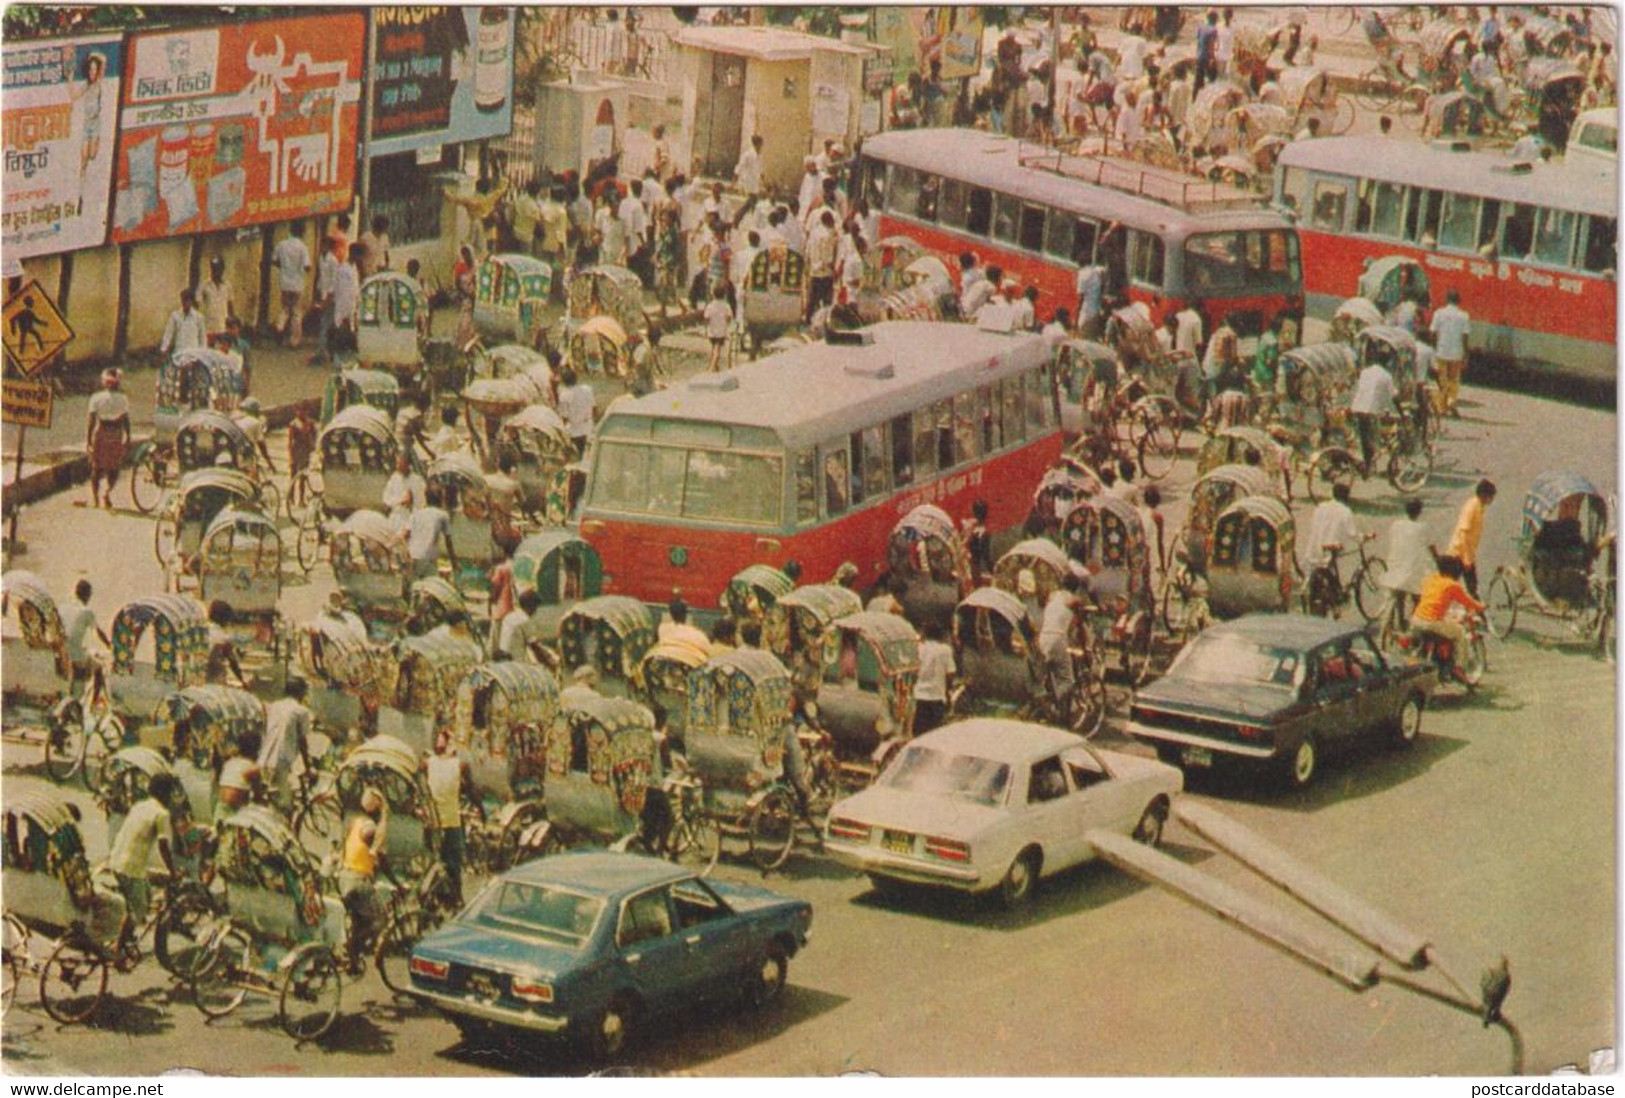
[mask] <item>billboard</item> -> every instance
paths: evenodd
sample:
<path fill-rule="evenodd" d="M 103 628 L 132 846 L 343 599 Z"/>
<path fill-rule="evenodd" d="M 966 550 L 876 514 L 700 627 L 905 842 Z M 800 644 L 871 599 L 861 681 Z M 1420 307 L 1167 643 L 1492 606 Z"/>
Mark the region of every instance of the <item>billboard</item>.
<path fill-rule="evenodd" d="M 505 136 L 512 130 L 514 61 L 514 9 L 498 7 L 409 6 L 372 8 L 371 130 L 368 155 L 381 156 L 444 144 Z"/>
<path fill-rule="evenodd" d="M 99 36 L 4 45 L 0 102 L 4 155 L 0 232 L 7 255 L 20 259 L 98 246 L 105 239 L 122 66 L 122 35 Z"/>
<path fill-rule="evenodd" d="M 910 73 L 917 71 L 926 76 L 931 60 L 941 61 L 940 75 L 943 80 L 955 80 L 975 76 L 979 72 L 983 20 L 980 8 L 943 6 L 939 7 L 879 7 L 874 10 L 873 41 L 892 48 L 893 80 L 900 84 L 905 83 Z"/>
<path fill-rule="evenodd" d="M 130 39 L 115 175 L 112 240 L 123 242 L 226 229 L 346 209 L 351 202 L 358 137 L 366 16 L 358 12 L 226 24 L 218 27 L 140 34 Z"/>

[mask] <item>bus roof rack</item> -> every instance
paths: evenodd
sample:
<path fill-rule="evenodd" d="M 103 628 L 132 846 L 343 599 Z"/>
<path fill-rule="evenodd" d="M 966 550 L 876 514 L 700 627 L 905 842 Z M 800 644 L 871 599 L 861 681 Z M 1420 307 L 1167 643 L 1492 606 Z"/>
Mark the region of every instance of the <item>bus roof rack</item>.
<path fill-rule="evenodd" d="M 1185 173 L 1127 159 L 1099 154 L 1067 154 L 1055 149 L 1020 143 L 1017 152 L 1018 162 L 1023 167 L 1051 172 L 1190 212 L 1205 210 L 1256 209 L 1259 205 L 1258 197 L 1226 184 L 1192 178 Z"/>

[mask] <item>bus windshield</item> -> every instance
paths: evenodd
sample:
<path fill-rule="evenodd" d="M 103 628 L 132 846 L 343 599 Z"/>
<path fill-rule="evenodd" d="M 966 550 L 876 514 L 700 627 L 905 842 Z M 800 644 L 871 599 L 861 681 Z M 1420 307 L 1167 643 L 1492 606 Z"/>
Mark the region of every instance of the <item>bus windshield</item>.
<path fill-rule="evenodd" d="M 664 517 L 774 526 L 780 524 L 783 487 L 781 456 L 617 440 L 603 440 L 599 446 L 600 452 L 593 479 L 592 506 L 599 509 Z"/>
<path fill-rule="evenodd" d="M 1194 235 L 1185 244 L 1184 274 L 1189 291 L 1198 295 L 1243 292 L 1272 293 L 1294 292 L 1301 276 L 1296 235 L 1288 230 L 1248 230 Z"/>

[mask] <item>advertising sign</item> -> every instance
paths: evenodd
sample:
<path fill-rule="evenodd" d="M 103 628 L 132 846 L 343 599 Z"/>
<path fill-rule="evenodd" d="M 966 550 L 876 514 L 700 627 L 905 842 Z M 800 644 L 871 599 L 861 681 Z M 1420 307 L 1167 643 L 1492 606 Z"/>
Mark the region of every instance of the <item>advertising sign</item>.
<path fill-rule="evenodd" d="M 141 34 L 130 39 L 115 175 L 112 239 L 118 243 L 237 227 L 346 209 L 351 201 L 358 136 L 365 27 L 363 14 L 356 12 L 237 23 L 204 29 Z"/>
<path fill-rule="evenodd" d="M 372 8 L 373 49 L 370 154 L 377 157 L 437 145 L 505 136 L 512 130 L 514 57 L 514 10 L 502 7 L 409 6 Z"/>
<path fill-rule="evenodd" d="M 976 7 L 892 7 L 875 9 L 874 41 L 891 48 L 894 79 L 903 84 L 911 72 L 929 73 L 931 60 L 941 61 L 940 76 L 945 81 L 975 76 L 979 70 L 983 22 L 981 10 Z"/>
<path fill-rule="evenodd" d="M 97 246 L 105 239 L 122 64 L 122 38 L 118 35 L 6 44 L 3 53 L 3 185 L 3 246 L 8 255 L 19 259 Z"/>
<path fill-rule="evenodd" d="M 0 421 L 17 426 L 47 428 L 51 427 L 53 407 L 53 391 L 49 382 L 27 382 L 16 380 L 7 380 L 0 388 Z"/>
<path fill-rule="evenodd" d="M 976 75 L 979 70 L 983 24 L 982 11 L 975 7 L 940 7 L 935 9 L 932 49 L 927 52 L 927 61 L 933 57 L 941 59 L 941 77 L 945 80 L 955 80 Z"/>

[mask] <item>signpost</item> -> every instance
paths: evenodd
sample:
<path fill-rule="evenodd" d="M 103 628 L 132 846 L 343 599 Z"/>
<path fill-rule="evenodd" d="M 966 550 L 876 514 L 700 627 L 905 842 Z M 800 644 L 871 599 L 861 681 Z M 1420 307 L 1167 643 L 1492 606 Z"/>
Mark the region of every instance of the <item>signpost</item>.
<path fill-rule="evenodd" d="M 7 361 L 26 378 L 32 378 L 73 340 L 74 334 L 54 302 L 36 281 L 31 281 L 7 299 L 0 313 L 0 340 L 3 344 Z M 16 461 L 13 484 L 21 479 L 26 431 L 29 426 L 49 429 L 52 419 L 53 392 L 49 382 L 8 378 L 0 386 L 0 421 L 17 426 Z M 17 529 L 20 506 L 14 506 L 11 511 L 8 538 L 13 553 L 18 551 Z"/>

